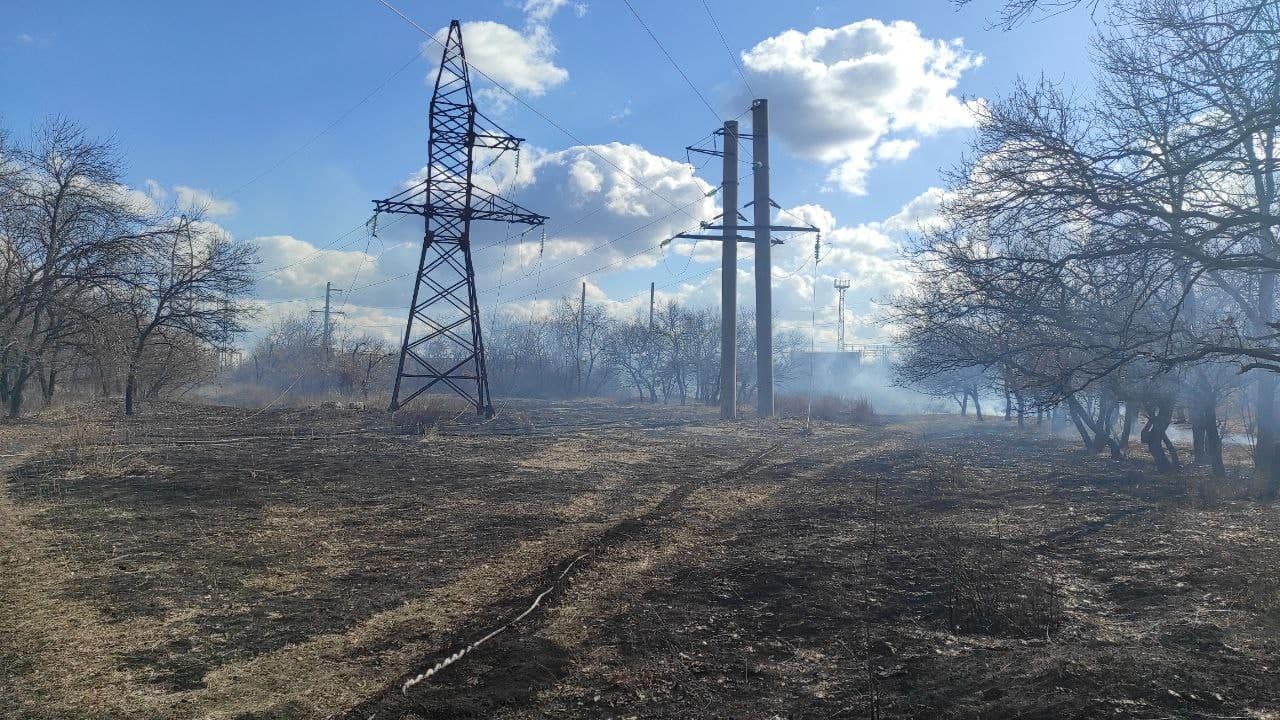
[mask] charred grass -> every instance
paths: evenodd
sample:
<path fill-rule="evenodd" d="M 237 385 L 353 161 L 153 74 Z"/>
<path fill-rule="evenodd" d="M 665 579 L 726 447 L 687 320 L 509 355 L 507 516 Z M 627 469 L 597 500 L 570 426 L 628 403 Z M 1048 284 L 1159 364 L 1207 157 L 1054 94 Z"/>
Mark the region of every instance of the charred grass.
<path fill-rule="evenodd" d="M 1028 428 L 936 418 L 841 421 L 718 422 L 707 410 L 578 403 L 531 403 L 506 406 L 492 422 L 439 405 L 395 417 L 345 404 L 269 411 L 155 404 L 131 420 L 86 410 L 83 433 L 66 433 L 64 421 L 0 428 L 13 452 L 0 510 L 0 716 L 18 718 L 509 717 L 1273 717 L 1280 708 L 1280 543 L 1276 507 L 1238 499 L 1228 487 L 1207 502 L 1199 484 L 1155 475 L 1143 462 L 1094 458 Z M 399 683 L 515 616 L 546 587 L 554 587 L 535 614 L 404 696 Z M 569 577 L 553 582 L 568 560 L 582 556 Z"/>

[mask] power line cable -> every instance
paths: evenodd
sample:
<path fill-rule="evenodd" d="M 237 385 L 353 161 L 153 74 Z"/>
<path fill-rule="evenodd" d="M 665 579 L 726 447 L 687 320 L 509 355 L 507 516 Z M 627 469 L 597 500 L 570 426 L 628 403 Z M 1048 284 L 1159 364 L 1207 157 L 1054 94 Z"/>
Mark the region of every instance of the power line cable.
<path fill-rule="evenodd" d="M 714 28 L 740 77 L 743 81 L 751 97 L 755 97 L 755 93 L 750 84 L 740 63 L 738 58 L 730 47 L 716 20 L 707 0 L 702 0 L 703 6 Z"/>
<path fill-rule="evenodd" d="M 670 282 L 655 286 L 656 289 L 664 289 L 692 281 L 698 280 L 720 269 L 720 265 L 718 264 L 712 267 L 694 274 L 677 277 Z M 355 325 L 362 327 L 398 328 L 402 324 L 381 324 L 356 322 Z M 571 284 L 576 284 L 590 275 L 589 273 L 571 279 L 566 282 L 550 286 L 546 289 L 558 287 L 565 287 Z M 622 305 L 650 292 L 646 289 L 616 301 Z M 374 309 L 406 309 L 407 306 L 387 306 L 371 308 Z"/>
<path fill-rule="evenodd" d="M 548 289 L 563 287 L 576 283 L 600 272 L 611 268 L 662 247 L 661 241 L 659 244 L 645 248 L 569 279 L 567 281 L 547 286 Z M 515 302 L 532 297 L 540 293 L 541 289 L 510 299 L 508 303 Z M 492 292 L 494 288 L 484 292 Z"/>
<path fill-rule="evenodd" d="M 265 305 L 279 305 L 295 303 L 312 303 L 322 301 L 323 297 L 318 297 L 294 298 L 274 300 L 253 299 L 249 302 Z"/>
<path fill-rule="evenodd" d="M 544 269 L 554 269 L 631 236 L 680 212 L 705 199 L 706 195 L 702 195 L 684 206 L 649 221 L 627 232 L 598 244 L 582 252 L 558 262 Z M 388 283 L 415 274 L 416 270 L 387 278 L 355 288 L 356 292 Z M 482 291 L 482 294 L 513 285 L 528 277 L 528 273 L 518 280 L 507 283 Z M 660 244 L 646 248 L 638 253 L 623 259 L 625 260 L 635 256 L 661 247 Z M 578 222 L 598 212 L 600 207 L 580 218 Z M 479 249 L 485 249 L 499 245 L 498 241 Z M 622 261 L 621 260 L 601 268 L 605 268 Z"/>
<path fill-rule="evenodd" d="M 585 279 L 604 270 L 614 267 L 634 258 L 662 247 L 665 240 L 658 244 L 647 247 L 581 274 L 570 278 L 565 281 L 534 290 L 517 297 L 509 299 L 508 303 L 515 302 L 535 296 L 543 290 L 564 287 Z M 505 287 L 517 284 L 521 280 L 517 280 L 484 290 L 479 293 L 483 295 L 488 293 L 499 292 Z M 365 306 L 372 309 L 395 310 L 402 310 L 408 306 Z M 383 284 L 405 276 L 401 275 L 392 278 L 388 278 L 357 289 Z M 579 255 L 557 264 L 557 266 L 583 256 Z"/>
<path fill-rule="evenodd" d="M 280 158 L 270 166 L 255 175 L 231 192 L 228 196 L 234 196 L 271 173 L 302 152 L 340 124 L 349 116 L 379 93 L 392 81 L 421 57 L 421 52 L 416 50 L 411 57 L 357 102 L 342 112 L 332 121 L 318 132 Z M 362 223 L 346 231 L 324 246 L 318 247 L 311 253 L 296 261 L 271 269 L 258 279 L 265 280 L 282 271 L 310 261 L 319 256 L 326 250 L 335 250 L 351 245 L 356 239 L 334 248 L 334 245 L 359 230 L 366 223 Z"/>
<path fill-rule="evenodd" d="M 632 5 L 629 0 L 622 0 L 628 9 L 658 47 L 665 57 L 676 70 L 695 94 L 717 119 L 721 120 L 721 115 L 711 104 L 691 80 L 685 72 L 663 45 Z"/>
<path fill-rule="evenodd" d="M 675 210 L 652 220 L 624 234 L 599 244 L 583 252 L 552 265 L 550 269 L 557 268 L 582 257 L 592 252 L 631 236 L 653 225 L 674 215 Z M 548 289 L 563 286 L 583 279 L 602 270 L 608 269 L 634 258 L 652 251 L 663 248 L 670 240 L 664 239 L 655 245 L 648 247 L 604 265 L 571 279 L 567 282 L 549 286 Z M 711 191 L 685 205 L 685 209 L 717 192 L 720 188 L 716 187 Z M 512 302 L 531 297 L 539 293 L 540 289 L 508 301 Z M 496 290 L 500 291 L 503 286 L 484 291 L 483 294 Z M 529 276 L 525 275 L 521 280 Z"/>
<path fill-rule="evenodd" d="M 338 251 L 353 244 L 359 240 L 358 236 L 339 245 L 335 245 L 336 242 L 353 234 L 362 228 L 367 227 L 367 220 L 353 227 L 340 235 L 333 241 L 315 249 L 304 257 L 281 266 L 276 267 L 264 274 L 258 279 L 265 280 L 283 271 L 311 261 L 328 251 Z M 389 227 L 401 221 L 405 216 L 398 216 L 386 225 Z"/>
<path fill-rule="evenodd" d="M 814 247 L 813 260 L 814 265 L 811 283 L 811 315 L 809 365 L 809 381 L 806 414 L 806 428 L 811 427 L 814 383 L 815 376 L 816 334 L 816 306 L 817 284 L 819 268 L 821 243 L 820 236 Z"/>
<path fill-rule="evenodd" d="M 251 178 L 231 193 L 232 197 L 280 167 L 307 148 L 342 122 L 354 112 L 384 89 L 387 85 L 415 62 L 421 58 L 421 52 L 416 50 L 413 56 L 356 103 L 345 110 L 336 118 L 321 130 L 301 144 L 287 153 L 270 166 Z"/>

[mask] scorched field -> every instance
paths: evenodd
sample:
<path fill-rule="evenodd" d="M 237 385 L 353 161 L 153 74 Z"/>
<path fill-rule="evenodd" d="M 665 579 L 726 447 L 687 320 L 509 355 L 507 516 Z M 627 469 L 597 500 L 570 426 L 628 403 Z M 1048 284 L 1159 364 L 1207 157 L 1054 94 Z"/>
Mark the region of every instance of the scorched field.
<path fill-rule="evenodd" d="M 1195 474 L 1159 476 L 1142 460 L 1110 462 L 1033 427 L 939 417 L 881 418 L 869 423 L 720 422 L 707 409 L 580 403 L 516 403 L 487 424 L 443 409 L 403 414 L 395 425 L 380 411 L 335 407 L 255 411 L 176 404 L 150 405 L 132 419 L 101 406 L 45 415 L 2 427 L 4 482 L 0 500 L 0 714 L 8 718 L 501 718 L 1276 717 L 1280 709 L 1280 518 L 1276 506 L 1197 491 Z"/>

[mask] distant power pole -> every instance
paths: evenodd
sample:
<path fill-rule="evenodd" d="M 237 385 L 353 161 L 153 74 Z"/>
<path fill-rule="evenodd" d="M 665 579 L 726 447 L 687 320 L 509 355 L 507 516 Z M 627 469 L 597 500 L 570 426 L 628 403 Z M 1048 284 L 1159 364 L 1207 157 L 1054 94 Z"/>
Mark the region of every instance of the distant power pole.
<path fill-rule="evenodd" d="M 850 280 L 846 277 L 842 277 L 835 278 L 834 287 L 838 293 L 838 330 L 837 351 L 842 352 L 846 350 L 845 331 L 845 311 L 846 293 L 851 285 Z"/>
<path fill-rule="evenodd" d="M 229 330 L 229 326 L 232 315 L 232 307 L 229 297 L 224 294 L 220 306 L 220 314 L 217 324 L 217 336 L 216 345 L 218 352 L 218 363 L 219 369 L 225 368 L 235 364 L 236 349 L 231 343 L 231 334 Z"/>
<path fill-rule="evenodd" d="M 580 301 L 579 315 L 577 319 L 576 348 L 575 358 L 576 362 L 577 388 L 580 395 L 582 391 L 582 357 L 581 353 L 582 345 L 582 337 L 584 325 L 585 307 L 586 284 L 583 280 Z"/>
<path fill-rule="evenodd" d="M 649 329 L 651 332 L 654 328 L 654 317 L 655 295 L 655 283 L 651 281 L 649 304 Z"/>
<path fill-rule="evenodd" d="M 311 310 L 312 313 L 323 313 L 322 338 L 323 353 L 325 361 L 329 360 L 332 354 L 332 346 L 331 342 L 332 332 L 332 328 L 331 315 L 346 315 L 341 311 L 335 311 L 331 310 L 331 294 L 333 290 L 330 282 L 326 282 L 325 303 L 323 310 Z"/>
<path fill-rule="evenodd" d="M 759 417 L 772 417 L 775 411 L 774 398 L 772 343 L 771 260 L 771 212 L 768 131 L 768 107 L 766 99 L 755 99 L 752 104 L 752 118 L 755 248 L 754 273 L 756 300 L 757 362 L 757 413 Z"/>

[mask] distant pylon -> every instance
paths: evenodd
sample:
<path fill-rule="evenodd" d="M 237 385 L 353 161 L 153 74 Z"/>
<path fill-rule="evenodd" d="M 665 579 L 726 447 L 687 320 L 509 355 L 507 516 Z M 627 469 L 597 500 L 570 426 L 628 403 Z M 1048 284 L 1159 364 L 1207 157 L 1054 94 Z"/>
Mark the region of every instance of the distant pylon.
<path fill-rule="evenodd" d="M 849 278 L 842 276 L 834 279 L 834 287 L 838 293 L 838 328 L 837 351 L 842 353 L 846 348 L 845 330 L 846 324 L 845 316 L 846 298 L 846 293 L 851 285 Z"/>
<path fill-rule="evenodd" d="M 346 315 L 341 311 L 335 311 L 331 310 L 331 295 L 333 291 L 332 282 L 326 282 L 325 301 L 323 310 L 311 310 L 310 313 L 319 313 L 323 315 L 321 340 L 322 348 L 322 359 L 328 361 L 332 355 L 332 332 L 333 328 L 331 315 Z"/>
<path fill-rule="evenodd" d="M 473 218 L 537 226 L 548 219 L 473 184 L 472 173 L 475 150 L 517 151 L 522 139 L 509 135 L 477 110 L 473 99 L 459 21 L 453 20 L 450 25 L 430 107 L 429 153 L 426 179 L 390 198 L 375 201 L 375 212 L 419 214 L 425 218 L 425 234 L 390 406 L 392 412 L 441 382 L 474 405 L 478 413 L 491 417 L 493 409 L 489 390 L 469 231 Z M 466 387 L 474 383 L 474 394 Z"/>

